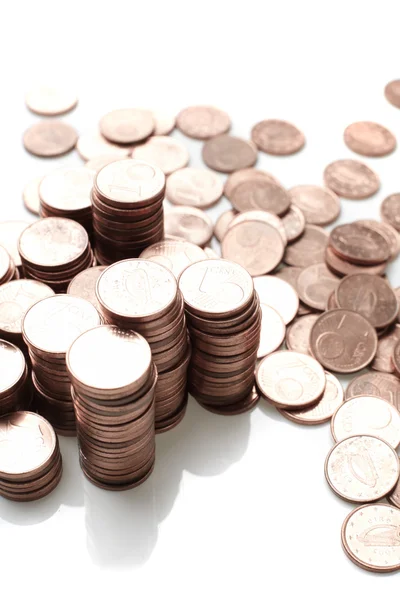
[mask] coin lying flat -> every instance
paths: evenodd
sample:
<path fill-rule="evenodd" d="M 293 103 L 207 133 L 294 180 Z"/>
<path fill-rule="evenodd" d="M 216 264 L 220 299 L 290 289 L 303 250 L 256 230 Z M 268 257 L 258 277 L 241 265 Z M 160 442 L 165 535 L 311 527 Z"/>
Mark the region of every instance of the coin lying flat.
<path fill-rule="evenodd" d="M 304 215 L 302 211 L 296 206 L 292 204 L 282 218 L 282 222 L 285 232 L 287 241 L 292 242 L 299 238 L 303 234 L 306 224 L 306 220 Z"/>
<path fill-rule="evenodd" d="M 251 132 L 252 139 L 258 148 L 264 152 L 275 155 L 289 155 L 297 152 L 305 145 L 305 138 L 303 133 L 293 125 L 285 121 L 269 119 L 261 121 L 254 126 Z"/>
<path fill-rule="evenodd" d="M 71 88 L 56 87 L 45 85 L 36 85 L 28 91 L 25 97 L 25 101 L 28 108 L 35 113 L 46 116 L 54 116 L 63 114 L 72 110 L 76 106 L 78 99 L 75 91 Z"/>
<path fill-rule="evenodd" d="M 294 287 L 285 281 L 275 276 L 266 276 L 253 277 L 254 287 L 259 296 L 261 303 L 270 306 L 275 309 L 282 318 L 286 325 L 293 320 L 296 315 L 299 305 L 298 295 Z"/>
<path fill-rule="evenodd" d="M 397 108 L 400 108 L 400 80 L 393 80 L 386 85 L 384 91 L 386 99 L 394 106 Z"/>
<path fill-rule="evenodd" d="M 42 157 L 51 157 L 60 156 L 70 151 L 75 147 L 78 137 L 74 128 L 61 121 L 51 120 L 49 121 L 41 121 L 33 125 L 24 133 L 23 140 L 25 149 L 32 154 Z"/>
<path fill-rule="evenodd" d="M 133 148 L 132 153 L 132 158 L 145 161 L 160 168 L 165 175 L 169 175 L 180 169 L 183 169 L 189 162 L 189 152 L 182 142 L 168 136 L 152 136 L 145 142 Z"/>
<path fill-rule="evenodd" d="M 178 115 L 176 121 L 177 126 L 183 133 L 189 137 L 204 140 L 225 133 L 230 129 L 231 123 L 229 115 L 218 108 L 212 106 L 204 105 L 202 106 L 191 106 L 181 111 Z"/>
<path fill-rule="evenodd" d="M 389 224 L 398 231 L 400 231 L 400 194 L 396 193 L 389 196 L 384 199 L 381 205 L 381 216 L 384 221 Z"/>
<path fill-rule="evenodd" d="M 336 226 L 331 232 L 329 239 L 329 244 L 333 251 L 341 258 L 357 264 L 366 265 L 373 265 L 382 263 L 390 259 L 390 249 L 388 243 L 380 233 L 360 224 L 356 222 Z"/>
<path fill-rule="evenodd" d="M 163 110 L 153 110 L 151 111 L 154 122 L 155 122 L 154 135 L 167 135 L 172 132 L 175 127 L 176 123 L 176 117 L 171 113 L 166 112 Z"/>
<path fill-rule="evenodd" d="M 231 196 L 235 188 L 240 184 L 246 182 L 250 182 L 258 180 L 266 180 L 280 184 L 275 177 L 271 174 L 263 170 L 250 167 L 238 170 L 234 172 L 229 175 L 225 182 L 224 189 L 224 195 L 231 201 Z"/>
<path fill-rule="evenodd" d="M 336 290 L 340 282 L 338 278 L 330 272 L 324 263 L 318 263 L 307 267 L 300 272 L 297 281 L 297 288 L 300 299 L 308 306 L 314 309 L 322 311 L 326 309 L 328 300 L 332 292 Z"/>
<path fill-rule="evenodd" d="M 265 179 L 260 178 L 255 180 L 250 180 L 240 183 L 232 190 L 230 199 L 233 206 L 237 211 L 241 212 L 255 210 L 267 211 L 279 216 L 285 215 L 290 206 L 291 201 L 289 195 L 286 191 L 279 183 Z"/>
<path fill-rule="evenodd" d="M 328 234 L 325 230 L 318 226 L 310 225 L 306 225 L 304 232 L 298 239 L 291 244 L 287 246 L 284 258 L 285 263 L 292 266 L 305 267 L 314 264 L 324 262 L 325 251 L 328 243 Z"/>
<path fill-rule="evenodd" d="M 171 174 L 167 181 L 166 192 L 166 196 L 169 201 L 175 205 L 192 206 L 197 208 L 204 209 L 214 205 L 221 197 L 223 193 L 223 183 L 219 176 L 211 170 L 195 168 L 183 168 Z"/>
<path fill-rule="evenodd" d="M 310 348 L 310 336 L 311 330 L 319 315 L 317 314 L 310 314 L 296 318 L 294 322 L 288 327 L 286 334 L 286 344 L 289 350 L 311 355 Z"/>
<path fill-rule="evenodd" d="M 216 222 L 214 229 L 214 234 L 220 243 L 228 230 L 230 224 L 237 214 L 236 211 L 231 209 L 221 213 Z"/>
<path fill-rule="evenodd" d="M 390 260 L 394 260 L 398 255 L 400 251 L 400 236 L 395 227 L 393 227 L 390 223 L 378 221 L 370 219 L 365 219 L 357 221 L 359 224 L 367 227 L 371 229 L 376 231 L 382 235 L 386 241 L 390 249 Z M 386 220 L 385 217 L 383 207 L 385 200 L 381 206 L 381 211 L 382 219 Z M 399 208 L 400 206 L 400 196 L 399 198 Z M 399 222 L 400 224 L 400 217 Z"/>
<path fill-rule="evenodd" d="M 282 318 L 275 309 L 263 303 L 260 304 L 262 316 L 260 338 L 260 343 L 257 354 L 257 358 L 261 358 L 270 354 L 279 348 L 283 341 L 285 336 L 285 332 L 286 328 Z"/>
<path fill-rule="evenodd" d="M 301 210 L 308 224 L 321 225 L 326 225 L 331 223 L 337 219 L 340 213 L 340 200 L 336 194 L 329 189 L 313 185 L 298 185 L 289 190 L 291 202 Z"/>
<path fill-rule="evenodd" d="M 382 262 L 375 265 L 363 265 L 350 262 L 340 257 L 328 246 L 325 252 L 325 261 L 327 265 L 332 272 L 340 277 L 360 272 L 381 275 L 385 272 L 388 264 L 387 262 Z"/>
<path fill-rule="evenodd" d="M 341 197 L 352 199 L 362 199 L 370 197 L 377 192 L 380 186 L 380 182 L 378 176 L 365 164 L 355 160 L 349 159 L 345 159 L 336 161 L 327 166 L 324 172 L 324 177 L 325 185 Z"/>
<path fill-rule="evenodd" d="M 184 269 L 195 262 L 209 258 L 205 250 L 194 244 L 185 240 L 164 240 L 147 247 L 141 254 L 140 258 L 156 262 L 168 268 L 178 278 Z"/>
<path fill-rule="evenodd" d="M 42 177 L 37 177 L 32 180 L 24 187 L 23 194 L 23 201 L 26 208 L 33 214 L 38 215 L 40 210 L 40 205 L 39 186 L 42 180 Z"/>
<path fill-rule="evenodd" d="M 38 301 L 44 298 L 54 295 L 53 289 L 41 282 L 27 279 L 19 279 L 7 283 L 0 286 L 0 337 L 6 339 L 10 336 L 19 338 L 22 334 L 22 321 L 25 314 L 30 307 Z"/>
<path fill-rule="evenodd" d="M 77 141 L 76 147 L 79 154 L 83 160 L 88 161 L 97 158 L 107 156 L 113 156 L 115 160 L 127 158 L 131 150 L 127 147 L 119 146 L 108 141 L 100 132 L 95 130 L 95 131 L 90 132 L 80 135 Z"/>
<path fill-rule="evenodd" d="M 367 372 L 352 379 L 349 383 L 346 390 L 346 399 L 356 396 L 363 395 L 373 395 L 384 399 L 392 403 L 400 412 L 400 381 L 396 376 L 387 373 Z"/>
<path fill-rule="evenodd" d="M 20 267 L 22 263 L 18 248 L 18 242 L 22 233 L 31 223 L 24 221 L 4 221 L 0 223 L 0 245 L 4 247 L 10 255 L 16 267 Z"/>
<path fill-rule="evenodd" d="M 253 166 L 257 160 L 257 150 L 253 143 L 237 137 L 226 134 L 213 137 L 205 142 L 202 152 L 202 156 L 205 163 L 210 168 L 221 172 L 228 173 Z"/>
<path fill-rule="evenodd" d="M 197 208 L 186 206 L 178 206 L 172 208 L 165 212 L 164 219 L 164 228 L 165 234 L 177 236 L 183 238 L 188 241 L 199 246 L 205 246 L 211 240 L 213 233 L 213 224 L 209 216 L 204 212 Z"/>
<path fill-rule="evenodd" d="M 131 108 L 123 109 L 114 110 L 102 117 L 99 124 L 101 134 L 108 140 L 117 144 L 131 144 L 139 142 L 150 136 L 154 130 L 155 124 L 153 117 L 150 111 L 141 109 Z"/>
<path fill-rule="evenodd" d="M 344 140 L 346 145 L 353 151 L 364 156 L 375 157 L 384 156 L 393 152 L 396 146 L 396 139 L 392 133 L 386 128 L 380 124 L 368 121 L 362 121 L 351 124 L 347 127 L 344 133 Z"/>
<path fill-rule="evenodd" d="M 236 215 L 228 225 L 228 229 L 239 223 L 247 222 L 252 221 L 259 221 L 264 222 L 274 227 L 279 233 L 282 239 L 284 244 L 286 245 L 286 235 L 282 220 L 274 214 L 263 210 L 248 210 L 250 211 L 243 212 Z"/>

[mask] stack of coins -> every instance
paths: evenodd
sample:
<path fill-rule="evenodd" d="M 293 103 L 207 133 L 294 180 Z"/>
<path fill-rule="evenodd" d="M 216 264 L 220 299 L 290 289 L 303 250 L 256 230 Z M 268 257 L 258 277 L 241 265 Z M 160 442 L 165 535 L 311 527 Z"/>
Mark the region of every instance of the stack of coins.
<path fill-rule="evenodd" d="M 189 372 L 189 390 L 200 404 L 211 411 L 228 415 L 246 411 L 253 407 L 258 400 L 258 396 L 251 394 L 254 383 L 254 372 L 260 339 L 261 319 L 261 311 L 258 297 L 254 290 L 252 278 L 244 268 L 231 261 L 216 259 L 208 259 L 191 265 L 184 270 L 179 280 L 179 287 L 183 295 L 193 351 Z"/>
<path fill-rule="evenodd" d="M 10 255 L 4 247 L 0 245 L 0 285 L 8 282 L 13 279 L 18 279 L 19 277 L 18 271 Z"/>
<path fill-rule="evenodd" d="M 0 495 L 10 500 L 23 502 L 36 500 L 45 496 L 55 489 L 61 479 L 62 471 L 62 460 L 56 435 L 51 425 L 42 417 L 34 413 L 25 411 L 11 413 L 0 418 Z"/>
<path fill-rule="evenodd" d="M 86 477 L 97 486 L 116 491 L 135 487 L 144 481 L 152 472 L 155 458 L 154 393 L 157 380 L 157 372 L 152 360 L 150 347 L 143 337 L 132 331 L 123 331 L 114 326 L 104 325 L 86 332 L 77 338 L 71 346 L 67 355 L 68 372 L 72 383 L 74 405 L 76 414 L 81 466 Z"/>
<path fill-rule="evenodd" d="M 0 340 L 0 416 L 14 411 L 29 407 L 31 400 L 31 395 L 30 386 L 28 378 L 28 370 L 24 356 L 21 350 L 11 343 L 4 340 Z"/>
<path fill-rule="evenodd" d="M 145 337 L 151 348 L 154 362 L 159 375 L 156 390 L 155 415 L 156 431 L 160 432 L 172 428 L 180 422 L 185 413 L 187 402 L 187 370 L 189 359 L 189 350 L 183 299 L 176 282 L 175 276 L 163 266 L 148 260 L 132 259 L 119 262 L 107 268 L 101 275 L 97 284 L 97 295 L 105 320 L 123 329 L 133 329 Z"/>
<path fill-rule="evenodd" d="M 32 379 L 36 406 L 39 412 L 50 421 L 57 432 L 63 435 L 75 435 L 76 429 L 75 418 L 71 395 L 71 388 L 65 361 L 66 353 L 73 341 L 82 333 L 102 323 L 99 313 L 91 303 L 83 299 L 65 294 L 59 294 L 39 301 L 28 310 L 23 320 L 22 326 L 23 338 L 28 347 L 32 366 Z"/>
<path fill-rule="evenodd" d="M 81 271 L 93 265 L 94 257 L 86 230 L 78 223 L 69 219 L 50 217 L 37 221 L 25 229 L 19 238 L 19 250 L 23 266 L 23 270 L 26 277 L 38 280 L 48 285 L 56 292 L 65 292 L 71 280 Z"/>
<path fill-rule="evenodd" d="M 131 159 L 127 159 L 110 163 L 101 169 L 97 174 L 92 192 L 93 214 L 93 221 L 96 243 L 96 257 L 100 263 L 108 265 L 116 261 L 132 257 L 138 257 L 147 246 L 161 240 L 164 234 L 163 215 L 163 202 L 165 191 L 165 176 L 160 169 L 145 162 Z"/>

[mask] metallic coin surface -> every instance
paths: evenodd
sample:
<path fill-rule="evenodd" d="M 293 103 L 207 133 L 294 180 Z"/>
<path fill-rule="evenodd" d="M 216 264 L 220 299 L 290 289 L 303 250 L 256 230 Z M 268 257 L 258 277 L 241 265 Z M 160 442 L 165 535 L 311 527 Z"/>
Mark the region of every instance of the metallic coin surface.
<path fill-rule="evenodd" d="M 400 411 L 400 381 L 396 376 L 386 373 L 368 372 L 354 378 L 349 383 L 346 390 L 346 399 L 350 398 L 354 396 L 371 395 L 380 397 L 390 402 Z"/>
<path fill-rule="evenodd" d="M 252 142 L 233 136 L 226 134 L 222 134 L 209 139 L 205 143 L 203 147 L 202 154 L 203 160 L 208 167 L 217 171 L 228 173 L 253 166 L 257 160 L 257 150 L 255 146 Z"/>
<path fill-rule="evenodd" d="M 371 229 L 376 231 L 382 235 L 388 244 L 391 253 L 390 260 L 394 260 L 398 255 L 400 251 L 400 235 L 392 225 L 386 222 L 383 222 L 370 219 L 366 219 L 364 220 L 359 220 L 358 223 Z M 383 220 L 385 218 L 382 210 L 383 202 L 381 208 L 381 212 Z M 399 206 L 400 204 L 400 195 L 399 197 Z M 399 223 L 400 225 L 400 218 Z"/>
<path fill-rule="evenodd" d="M 233 220 L 229 224 L 228 229 L 232 227 L 237 224 L 245 222 L 254 221 L 259 221 L 264 222 L 274 227 L 279 233 L 285 245 L 286 245 L 286 235 L 282 220 L 276 215 L 263 210 L 249 210 L 251 211 L 242 212 L 236 215 Z"/>
<path fill-rule="evenodd" d="M 390 503 L 398 508 L 400 508 L 400 478 L 399 481 L 391 493 L 388 497 L 388 499 Z"/>
<path fill-rule="evenodd" d="M 346 128 L 344 134 L 344 139 L 345 143 L 352 151 L 365 156 L 372 157 L 384 156 L 393 152 L 396 146 L 396 139 L 392 133 L 385 127 L 377 123 L 368 121 L 354 122 Z"/>
<path fill-rule="evenodd" d="M 164 240 L 147 247 L 141 254 L 140 258 L 156 262 L 166 267 L 178 278 L 184 269 L 195 262 L 209 258 L 205 250 L 194 244 L 185 240 Z"/>
<path fill-rule="evenodd" d="M 383 220 L 394 228 L 398 231 L 400 231 L 400 194 L 396 193 L 389 196 L 384 199 L 381 205 L 381 216 Z"/>
<path fill-rule="evenodd" d="M 397 108 L 400 108 L 400 80 L 393 80 L 386 85 L 384 91 L 386 99 L 394 106 Z"/>
<path fill-rule="evenodd" d="M 293 204 L 288 208 L 290 209 L 282 216 L 282 222 L 285 232 L 287 241 L 291 242 L 299 238 L 303 233 L 305 228 L 306 222 L 305 217 L 301 210 Z"/>
<path fill-rule="evenodd" d="M 231 209 L 224 212 L 220 214 L 215 225 L 214 230 L 214 234 L 220 243 L 228 230 L 230 224 L 237 214 L 237 212 Z"/>
<path fill-rule="evenodd" d="M 341 309 L 334 309 L 319 316 L 312 328 L 310 336 L 310 346 L 313 356 L 327 369 L 341 373 L 352 373 L 362 369 L 370 363 L 374 357 L 376 352 L 378 341 L 376 332 L 372 325 L 362 316 L 352 311 Z"/>
<path fill-rule="evenodd" d="M 189 162 L 189 152 L 182 142 L 168 136 L 152 136 L 146 142 L 135 147 L 132 151 L 132 158 L 145 161 L 155 165 L 163 171 L 165 175 L 169 175 L 176 171 L 184 168 Z"/>
<path fill-rule="evenodd" d="M 22 263 L 18 248 L 18 241 L 22 233 L 31 223 L 24 221 L 4 221 L 0 223 L 0 245 L 6 249 L 10 255 L 16 267 L 20 267 Z"/>
<path fill-rule="evenodd" d="M 213 233 L 213 223 L 209 216 L 203 211 L 197 208 L 186 206 L 176 206 L 166 211 L 164 215 L 164 230 L 166 235 L 172 235 L 183 238 L 188 241 L 199 246 L 204 246 L 211 240 Z"/>
<path fill-rule="evenodd" d="M 368 435 L 356 435 L 347 438 L 337 443 L 328 454 L 325 464 L 325 475 L 328 483 L 334 492 L 345 500 L 362 503 L 367 502 L 373 502 L 382 498 L 392 491 L 398 480 L 400 472 L 399 459 L 394 449 L 382 439 Z"/>
<path fill-rule="evenodd" d="M 399 378 L 400 376 L 400 343 L 398 342 L 397 342 L 393 349 L 392 358 L 392 363 L 394 368 L 394 372 Z"/>
<path fill-rule="evenodd" d="M 220 255 L 215 252 L 211 247 L 207 246 L 202 250 L 205 252 L 207 258 L 212 259 L 217 259 L 221 258 Z"/>
<path fill-rule="evenodd" d="M 297 279 L 297 289 L 300 299 L 308 306 L 314 309 L 322 311 L 326 309 L 329 297 L 339 284 L 340 280 L 326 267 L 325 263 L 318 263 L 304 268 L 300 273 Z"/>
<path fill-rule="evenodd" d="M 48 207 L 62 211 L 70 211 L 79 210 L 91 207 L 91 192 L 95 175 L 95 171 L 91 171 L 86 167 L 79 167 L 67 168 L 69 167 L 56 170 L 43 178 L 40 184 L 39 193 L 42 202 Z"/>
<path fill-rule="evenodd" d="M 36 85 L 28 91 L 25 97 L 25 101 L 28 108 L 33 112 L 40 115 L 49 116 L 54 116 L 63 114 L 72 110 L 76 106 L 78 99 L 74 90 L 66 87 L 65 88 L 46 85 Z"/>
<path fill-rule="evenodd" d="M 154 130 L 155 124 L 153 117 L 150 111 L 142 109 L 130 108 L 115 110 L 103 116 L 99 123 L 100 133 L 109 141 L 119 144 L 130 144 L 139 142 L 150 136 Z"/>
<path fill-rule="evenodd" d="M 115 160 L 127 158 L 130 152 L 130 148 L 119 146 L 110 142 L 98 131 L 93 131 L 88 133 L 80 135 L 77 141 L 76 147 L 79 154 L 83 160 L 88 161 L 97 158 L 107 156 L 114 157 Z"/>
<path fill-rule="evenodd" d="M 186 206 L 196 207 L 202 209 L 212 206 L 220 199 L 223 193 L 223 182 L 217 174 L 207 169 L 195 168 L 183 168 L 171 174 L 167 181 L 166 190 L 166 197 L 172 204 Z"/>
<path fill-rule="evenodd" d="M 284 257 L 284 262 L 289 265 L 293 266 L 304 267 L 314 264 L 324 262 L 324 256 L 328 241 L 328 234 L 325 230 L 318 226 L 310 225 L 306 225 L 304 232 L 301 237 L 289 245 L 287 246 Z"/>
<path fill-rule="evenodd" d="M 292 124 L 281 120 L 270 119 L 261 121 L 254 126 L 251 132 L 251 138 L 258 148 L 264 152 L 275 155 L 289 155 L 297 152 L 305 145 L 305 138 L 303 133 L 296 127 Z"/>
<path fill-rule="evenodd" d="M 279 216 L 284 215 L 290 207 L 290 197 L 284 188 L 278 183 L 265 178 L 259 178 L 254 180 L 248 180 L 238 184 L 232 191 L 230 199 L 233 206 L 237 211 L 242 212 L 254 210 L 269 212 Z"/>
<path fill-rule="evenodd" d="M 276 310 L 269 306 L 263 303 L 260 304 L 262 317 L 260 337 L 260 343 L 257 354 L 257 358 L 261 358 L 270 354 L 279 348 L 283 341 L 285 336 L 285 325 L 282 318 Z"/>
<path fill-rule="evenodd" d="M 349 262 L 341 258 L 328 246 L 325 252 L 325 261 L 330 270 L 340 277 L 360 272 L 380 275 L 384 273 L 387 267 L 388 262 L 383 262 L 376 265 L 362 265 Z"/>
<path fill-rule="evenodd" d="M 64 122 L 55 120 L 50 120 L 46 121 L 41 121 L 36 123 L 26 130 L 23 137 L 23 143 L 26 150 L 32 154 L 42 157 L 49 157 L 60 156 L 70 151 L 75 147 L 77 140 L 77 134 L 74 128 Z"/>
<path fill-rule="evenodd" d="M 279 277 L 267 275 L 253 278 L 254 287 L 260 299 L 260 302 L 274 308 L 282 318 L 285 324 L 290 323 L 296 315 L 299 305 L 298 295 L 294 287 Z"/>
<path fill-rule="evenodd" d="M 4 340 L 0 340 L 0 394 L 7 395 L 12 392 L 16 385 L 21 379 L 26 369 L 26 363 L 22 351 L 13 344 Z"/>
<path fill-rule="evenodd" d="M 230 174 L 227 178 L 225 182 L 224 191 L 224 195 L 230 200 L 233 191 L 237 185 L 244 182 L 257 180 L 261 179 L 262 180 L 266 179 L 272 182 L 279 183 L 275 177 L 269 173 L 265 171 L 259 169 L 253 168 L 244 168 L 236 171 Z"/>
<path fill-rule="evenodd" d="M 340 213 L 340 200 L 336 194 L 329 189 L 313 185 L 299 185 L 290 189 L 288 193 L 291 199 L 292 204 L 298 207 L 304 215 L 305 219 L 308 224 L 321 225 L 323 226 L 331 223 L 337 219 Z"/>
<path fill-rule="evenodd" d="M 97 299 L 96 292 L 96 287 L 98 279 L 106 267 L 104 266 L 95 266 L 90 268 L 89 268 L 82 271 L 72 279 L 68 287 L 67 293 L 77 297 L 79 297 L 91 302 L 94 306 L 94 307 L 100 311 L 100 305 Z M 1 296 L 1 287 L 0 289 L 0 298 Z M 0 312 L 1 314 L 1 307 Z"/>
<path fill-rule="evenodd" d="M 38 301 L 42 299 L 54 295 L 54 291 L 48 286 L 41 282 L 27 279 L 20 279 L 11 281 L 0 286 L 0 336 L 11 334 L 21 334 L 22 330 L 22 319 L 29 308 Z"/>
<path fill-rule="evenodd" d="M 400 414 L 396 408 L 389 402 L 381 398 L 374 396 L 358 396 L 353 398 L 349 398 L 335 413 L 332 418 L 331 425 L 331 430 L 333 438 L 337 442 L 354 435 L 369 435 L 381 438 L 395 449 L 400 443 Z"/>
<path fill-rule="evenodd" d="M 260 393 L 275 405 L 282 408 L 301 408 L 315 403 L 323 394 L 326 383 L 325 373 L 320 364 L 313 357 L 290 351 L 280 351 L 269 355 L 262 359 L 256 370 L 256 382 Z"/>
<path fill-rule="evenodd" d="M 204 140 L 227 132 L 231 126 L 231 121 L 229 115 L 218 108 L 212 106 L 205 105 L 201 106 L 191 106 L 181 111 L 176 118 L 176 124 L 180 131 L 189 137 Z"/>
<path fill-rule="evenodd" d="M 85 167 L 96 172 L 96 173 L 100 171 L 104 167 L 109 164 L 117 160 L 121 157 L 116 157 L 115 155 L 105 154 L 106 155 L 101 155 L 90 159 L 86 162 Z"/>
<path fill-rule="evenodd" d="M 310 315 L 305 315 L 298 318 L 288 327 L 286 334 L 286 344 L 289 350 L 306 354 L 311 355 L 310 348 L 310 336 L 311 330 L 319 315 L 309 314 Z"/>
<path fill-rule="evenodd" d="M 393 352 L 396 345 L 400 340 L 400 325 L 397 324 L 392 327 L 383 335 L 379 338 L 377 351 L 374 359 L 371 364 L 371 368 L 377 371 L 389 373 L 393 373 L 394 369 L 392 357 L 393 357 Z"/>
<path fill-rule="evenodd" d="M 37 177 L 32 180 L 24 187 L 23 192 L 23 201 L 26 208 L 33 214 L 38 215 L 40 209 L 40 205 L 39 186 L 42 180 L 42 177 Z"/>
<path fill-rule="evenodd" d="M 372 169 L 363 163 L 350 159 L 345 159 L 336 161 L 327 166 L 324 172 L 324 177 L 325 185 L 341 197 L 352 199 L 362 199 L 370 197 L 378 191 L 380 186 L 380 182 L 378 177 Z"/>
<path fill-rule="evenodd" d="M 171 113 L 166 112 L 163 110 L 157 110 L 159 109 L 151 111 L 154 122 L 155 122 L 154 135 L 167 135 L 172 132 L 175 127 L 176 123 L 176 117 Z"/>
<path fill-rule="evenodd" d="M 95 183 L 97 188 L 103 197 L 107 199 L 118 203 L 123 206 L 135 205 L 149 202 L 164 192 L 165 184 L 165 176 L 159 168 L 144 161 L 139 161 L 131 159 L 114 161 L 106 166 L 97 173 Z"/>
<path fill-rule="evenodd" d="M 390 257 L 390 249 L 388 243 L 380 233 L 362 225 L 357 222 L 353 222 L 337 226 L 331 231 L 329 239 L 329 244 L 333 251 L 341 258 L 357 264 L 372 265 L 378 264 L 387 261 Z"/>

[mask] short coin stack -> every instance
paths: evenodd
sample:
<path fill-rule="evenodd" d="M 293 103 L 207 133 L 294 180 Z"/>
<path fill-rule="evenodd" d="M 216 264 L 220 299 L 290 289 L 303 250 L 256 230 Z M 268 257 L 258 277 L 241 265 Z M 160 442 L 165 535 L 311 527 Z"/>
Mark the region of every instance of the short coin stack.
<path fill-rule="evenodd" d="M 252 278 L 244 268 L 233 262 L 225 260 L 209 259 L 192 264 L 184 270 L 179 280 L 179 286 L 184 298 L 189 331 L 193 348 L 191 363 L 189 371 L 189 390 L 200 404 L 211 411 L 227 415 L 240 413 L 250 409 L 258 401 L 258 397 L 252 394 L 255 367 L 260 338 L 261 320 L 261 311 L 258 297 L 254 290 Z"/>
<path fill-rule="evenodd" d="M 92 192 L 93 214 L 93 220 L 96 242 L 96 254 L 98 261 L 102 264 L 110 264 L 116 261 L 132 257 L 137 257 L 147 246 L 161 240 L 164 232 L 163 217 L 163 201 L 165 193 L 165 176 L 160 169 L 145 162 L 131 159 L 127 159 L 110 163 L 101 169 L 97 174 Z"/>
<path fill-rule="evenodd" d="M 190 355 L 182 295 L 178 289 L 175 276 L 166 268 L 152 261 L 137 259 L 132 259 L 119 262 L 107 268 L 98 279 L 97 294 L 105 320 L 123 329 L 133 329 L 145 337 L 151 347 L 153 358 L 159 375 L 156 390 L 155 417 L 157 432 L 164 431 L 173 427 L 179 423 L 184 415 L 187 403 L 187 369 Z"/>
<path fill-rule="evenodd" d="M 24 356 L 21 350 L 14 345 L 4 340 L 0 340 L 0 371 L 1 375 L 0 382 L 0 416 L 23 408 L 28 408 L 31 400 L 30 385 L 28 379 L 28 370 Z"/>
<path fill-rule="evenodd" d="M 94 257 L 86 230 L 78 223 L 69 219 L 54 217 L 48 217 L 37 221 L 25 229 L 19 238 L 19 252 L 21 256 L 24 274 L 26 277 L 38 280 L 48 285 L 56 292 L 65 292 L 70 281 L 81 271 L 93 265 Z"/>
<path fill-rule="evenodd" d="M 61 479 L 62 469 L 62 462 L 57 437 L 51 425 L 42 417 L 34 413 L 25 411 L 12 412 L 0 418 L 0 495 L 8 499 L 21 502 L 36 500 L 45 496 L 55 489 Z"/>
<path fill-rule="evenodd" d="M 116 491 L 135 487 L 144 481 L 152 472 L 155 458 L 154 393 L 157 380 L 157 372 L 152 360 L 150 347 L 143 337 L 132 331 L 123 331 L 111 325 L 103 325 L 86 332 L 77 338 L 68 351 L 67 358 L 68 373 L 72 383 L 74 407 L 76 413 L 81 467 L 86 477 L 97 486 Z"/>
<path fill-rule="evenodd" d="M 22 324 L 23 338 L 28 347 L 32 366 L 32 378 L 36 406 L 39 412 L 50 421 L 57 432 L 63 435 L 75 435 L 76 429 L 75 418 L 71 395 L 71 388 L 65 361 L 66 353 L 71 344 L 81 333 L 101 324 L 101 319 L 99 313 L 91 303 L 83 299 L 65 294 L 60 294 L 40 300 L 27 311 Z"/>

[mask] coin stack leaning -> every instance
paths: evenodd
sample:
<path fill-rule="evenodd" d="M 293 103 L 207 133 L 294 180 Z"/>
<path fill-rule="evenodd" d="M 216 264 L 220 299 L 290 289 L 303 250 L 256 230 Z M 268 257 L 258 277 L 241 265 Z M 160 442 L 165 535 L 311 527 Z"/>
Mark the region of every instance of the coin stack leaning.
<path fill-rule="evenodd" d="M 8 282 L 14 279 L 18 279 L 19 275 L 18 271 L 11 257 L 7 251 L 3 246 L 0 246 L 0 285 Z"/>
<path fill-rule="evenodd" d="M 130 159 L 125 159 L 108 164 L 97 173 L 92 191 L 93 221 L 96 243 L 96 256 L 99 263 L 108 265 L 119 260 L 132 257 L 138 257 L 146 247 L 162 239 L 164 234 L 163 211 L 163 203 L 165 192 L 165 176 L 159 168 L 142 161 Z"/>
<path fill-rule="evenodd" d="M 152 473 L 155 456 L 154 401 L 154 392 L 157 380 L 157 371 L 153 362 L 149 345 L 143 337 L 132 331 L 124 331 L 111 325 L 104 325 L 85 332 L 74 341 L 67 354 L 67 366 L 72 385 L 72 395 L 76 414 L 81 466 L 86 477 L 97 486 L 116 491 L 134 487 L 142 483 Z"/>
<path fill-rule="evenodd" d="M 151 348 L 153 359 L 158 371 L 158 380 L 156 388 L 155 413 L 156 432 L 166 431 L 179 423 L 185 414 L 187 402 L 187 370 L 190 354 L 182 294 L 179 292 L 175 276 L 166 268 L 149 260 L 129 259 L 110 266 L 101 275 L 97 284 L 97 297 L 101 307 L 101 312 L 106 322 L 116 325 L 122 329 L 133 329 L 145 337 Z"/>
<path fill-rule="evenodd" d="M 31 392 L 28 377 L 28 368 L 22 351 L 13 344 L 4 340 L 0 340 L 0 362 L 1 368 L 0 391 L 0 415 L 4 415 L 8 413 L 29 407 L 31 400 Z"/>
<path fill-rule="evenodd" d="M 261 311 L 258 297 L 254 290 L 252 278 L 244 268 L 232 261 L 213 259 L 208 259 L 191 265 L 184 270 L 179 280 L 179 286 L 184 298 L 188 327 L 193 348 L 189 372 L 189 390 L 201 405 L 214 412 L 228 415 L 243 412 L 253 407 L 258 400 L 257 395 L 252 393 L 254 382 L 254 372 L 260 338 L 261 320 Z"/>
<path fill-rule="evenodd" d="M 49 285 L 56 293 L 65 292 L 70 281 L 81 271 L 93 265 L 94 257 L 86 230 L 78 223 L 72 220 L 56 217 L 49 217 L 37 221 L 25 229 L 20 236 L 18 247 L 23 267 L 24 277 L 35 279 Z"/>
<path fill-rule="evenodd" d="M 71 344 L 81 333 L 101 324 L 101 318 L 97 310 L 89 301 L 66 294 L 59 294 L 41 300 L 32 306 L 27 312 L 23 320 L 22 329 L 24 341 L 27 345 L 32 365 L 32 378 L 36 408 L 44 417 L 48 419 L 58 433 L 64 435 L 75 435 L 76 431 L 75 415 L 71 395 L 71 386 L 67 371 L 65 359 L 67 350 Z"/>
<path fill-rule="evenodd" d="M 62 461 L 57 437 L 51 425 L 42 416 L 26 411 L 20 411 L 7 414 L 0 418 L 0 495 L 10 500 L 23 502 L 36 500 L 45 496 L 55 489 L 61 479 L 62 471 Z"/>

